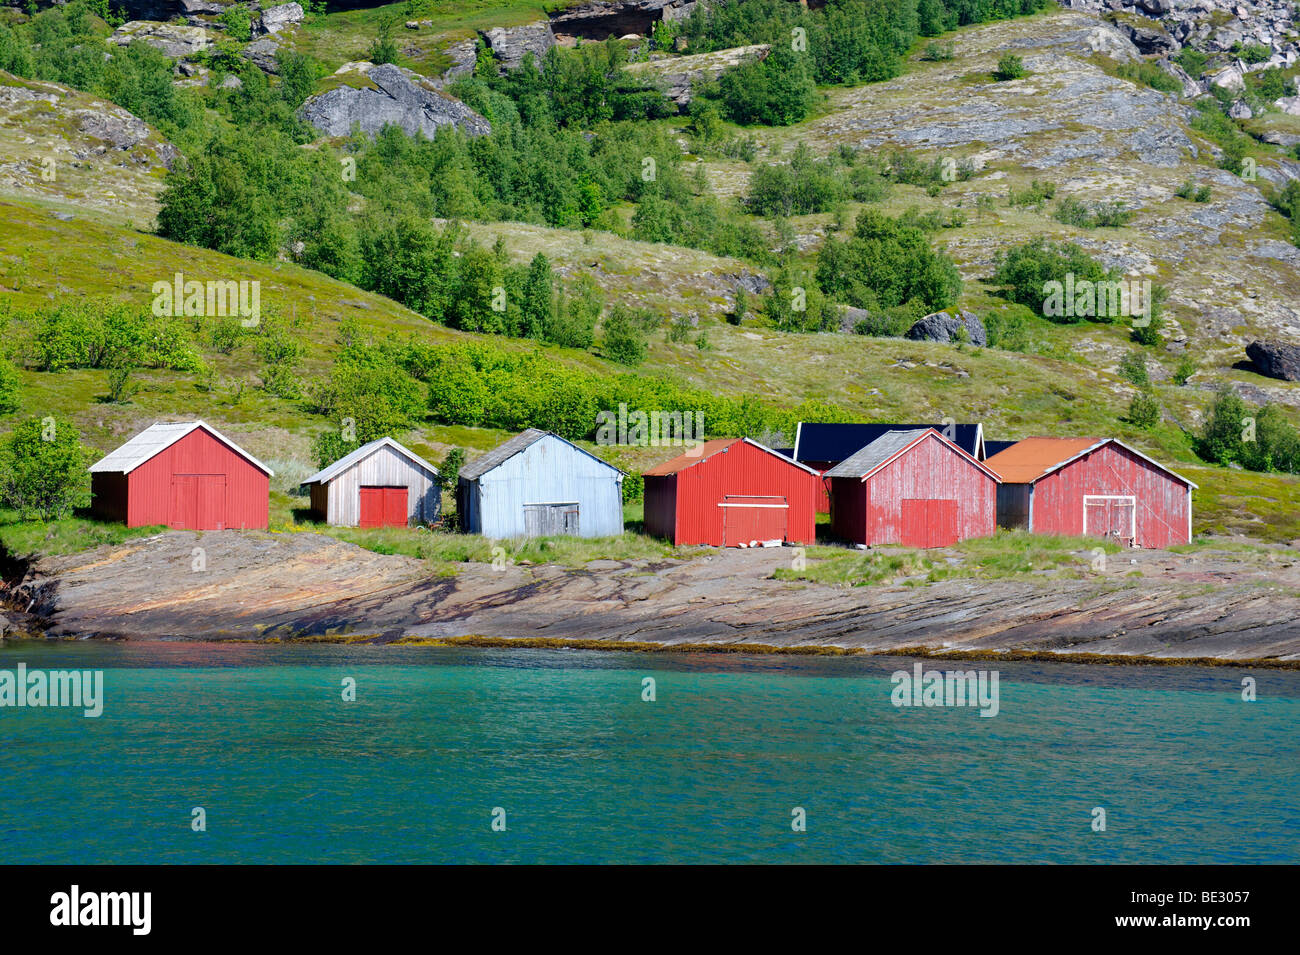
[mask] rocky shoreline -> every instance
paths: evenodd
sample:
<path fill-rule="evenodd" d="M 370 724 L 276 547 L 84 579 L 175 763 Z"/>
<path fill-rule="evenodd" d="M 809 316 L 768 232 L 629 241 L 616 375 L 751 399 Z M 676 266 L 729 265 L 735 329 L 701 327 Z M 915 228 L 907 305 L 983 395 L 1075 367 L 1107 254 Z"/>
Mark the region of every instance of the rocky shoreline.
<path fill-rule="evenodd" d="M 594 561 L 577 570 L 550 565 L 458 564 L 455 576 L 437 576 L 423 560 L 377 554 L 323 535 L 179 531 L 70 556 L 40 560 L 10 590 L 9 613 L 9 635 L 70 639 L 307 641 L 500 644 L 727 650 L 949 654 L 953 656 L 1181 663 L 1196 661 L 1288 666 L 1300 664 L 1300 562 L 1288 547 L 1262 553 L 1134 551 L 1110 561 L 1111 571 L 1068 577 L 1044 575 L 997 580 L 955 579 L 923 584 L 901 580 L 868 587 L 834 587 L 771 576 L 791 563 L 791 549 L 712 551 L 690 560 Z"/>

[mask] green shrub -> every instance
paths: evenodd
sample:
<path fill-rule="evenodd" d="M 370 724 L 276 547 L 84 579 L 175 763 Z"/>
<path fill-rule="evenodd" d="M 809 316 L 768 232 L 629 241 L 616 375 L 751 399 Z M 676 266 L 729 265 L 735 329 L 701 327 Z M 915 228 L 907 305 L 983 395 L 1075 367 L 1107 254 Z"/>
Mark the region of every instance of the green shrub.
<path fill-rule="evenodd" d="M 1138 352 L 1129 352 L 1122 357 L 1118 367 L 1121 376 L 1134 385 L 1143 388 L 1147 387 L 1150 383 L 1145 356 Z"/>
<path fill-rule="evenodd" d="M 1057 243 L 1040 238 L 999 253 L 993 282 L 1006 289 L 1006 298 L 1029 308 L 1039 315 L 1063 323 L 1077 322 L 1088 316 L 1077 314 L 1050 314 L 1048 283 L 1065 283 L 1068 275 L 1072 274 L 1076 283 L 1082 280 L 1094 283 L 1112 279 L 1112 273 L 1078 246 L 1068 242 Z"/>
<path fill-rule="evenodd" d="M 1204 71 L 1208 61 L 1207 54 L 1191 46 L 1185 46 L 1171 58 L 1180 66 L 1194 79 L 1199 78 Z"/>
<path fill-rule="evenodd" d="M 1189 355 L 1184 354 L 1178 361 L 1172 374 L 1172 379 L 1175 384 L 1179 386 L 1185 385 L 1190 378 L 1195 374 L 1198 369 L 1195 360 Z"/>
<path fill-rule="evenodd" d="M 249 10 L 245 7 L 233 5 L 227 7 L 218 15 L 217 20 L 225 26 L 227 35 L 232 39 L 241 42 L 247 42 L 251 41 L 252 23 L 252 18 Z"/>
<path fill-rule="evenodd" d="M 995 80 L 1000 81 L 1019 79 L 1027 74 L 1021 57 L 1011 53 L 1005 53 L 999 58 L 997 67 L 993 75 Z"/>
<path fill-rule="evenodd" d="M 1027 189 L 1018 191 L 1013 188 L 1009 194 L 1008 204 L 1013 207 L 1020 206 L 1040 206 L 1055 196 L 1056 187 L 1054 183 L 1034 180 Z"/>
<path fill-rule="evenodd" d="M 36 518 L 47 522 L 69 515 L 74 507 L 88 503 L 89 476 L 86 470 L 93 454 L 81 444 L 79 431 L 69 422 L 48 418 L 23 422 L 0 441 L 0 503 L 17 510 L 23 519 Z"/>
<path fill-rule="evenodd" d="M 928 311 L 936 311 L 954 304 L 961 289 L 961 276 L 952 260 L 946 254 L 932 249 L 922 228 L 868 209 L 859 214 L 853 236 L 845 241 L 827 239 L 818 257 L 817 280 L 825 294 L 837 301 L 868 309 L 895 306 L 914 299 L 923 302 Z"/>
<path fill-rule="evenodd" d="M 603 351 L 606 357 L 621 364 L 634 366 L 644 361 L 647 351 L 646 335 L 643 326 L 638 322 L 630 309 L 621 305 L 615 305 L 605 320 L 603 328 Z"/>
<path fill-rule="evenodd" d="M 1162 414 L 1158 401 L 1149 389 L 1140 389 L 1132 400 L 1128 409 L 1127 420 L 1135 426 L 1144 429 L 1149 429 L 1159 422 Z"/>
<path fill-rule="evenodd" d="M 786 46 L 775 47 L 764 59 L 741 65 L 728 70 L 719 77 L 716 94 L 728 119 L 742 125 L 760 124 L 770 126 L 784 126 L 799 122 L 808 117 L 816 98 L 816 87 L 807 65 L 807 57 L 793 52 Z"/>

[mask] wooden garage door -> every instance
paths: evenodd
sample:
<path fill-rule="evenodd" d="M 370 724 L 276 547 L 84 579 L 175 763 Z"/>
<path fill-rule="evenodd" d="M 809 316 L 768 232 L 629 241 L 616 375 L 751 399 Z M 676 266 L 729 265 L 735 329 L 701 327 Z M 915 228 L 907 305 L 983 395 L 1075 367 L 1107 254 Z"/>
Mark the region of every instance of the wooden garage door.
<path fill-rule="evenodd" d="M 579 504 L 575 502 L 568 503 L 537 503 L 524 505 L 525 532 L 528 537 L 563 536 L 577 536 L 579 532 Z"/>
<path fill-rule="evenodd" d="M 958 542 L 957 510 L 957 501 L 937 499 L 902 499 L 901 504 L 901 544 L 908 547 L 927 548 L 946 546 Z"/>
<path fill-rule="evenodd" d="M 783 496 L 754 496 L 726 495 L 721 503 L 723 514 L 723 546 L 733 546 L 775 540 L 782 541 L 786 539 L 788 503 Z"/>
<path fill-rule="evenodd" d="M 386 527 L 405 527 L 408 522 L 408 491 L 407 487 L 379 486 L 361 486 L 360 491 L 360 502 L 359 525 L 363 528 Z"/>
<path fill-rule="evenodd" d="M 1104 537 L 1124 546 L 1133 546 L 1135 542 L 1136 501 L 1134 496 L 1116 495 L 1087 495 L 1084 499 L 1084 536 Z"/>
<path fill-rule="evenodd" d="M 220 474 L 174 474 L 172 478 L 168 525 L 177 529 L 206 530 L 223 530 L 226 510 L 226 477 Z"/>

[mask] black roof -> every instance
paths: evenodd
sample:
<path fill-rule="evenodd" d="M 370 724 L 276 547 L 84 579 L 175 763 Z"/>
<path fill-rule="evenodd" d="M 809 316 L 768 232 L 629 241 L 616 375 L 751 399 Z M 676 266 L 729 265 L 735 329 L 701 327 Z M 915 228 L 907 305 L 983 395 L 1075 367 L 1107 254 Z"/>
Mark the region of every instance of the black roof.
<path fill-rule="evenodd" d="M 985 439 L 984 443 L 986 456 L 990 457 L 1005 450 L 1019 442 L 1014 440 L 1006 441 L 997 441 Z"/>
<path fill-rule="evenodd" d="M 945 435 L 945 424 L 853 423 L 821 423 L 801 422 L 796 433 L 795 459 L 800 462 L 840 463 L 890 431 L 908 431 L 931 428 Z M 985 456 L 982 439 L 982 430 L 980 424 L 956 424 L 952 426 L 951 438 L 956 445 L 978 460 L 983 460 Z"/>

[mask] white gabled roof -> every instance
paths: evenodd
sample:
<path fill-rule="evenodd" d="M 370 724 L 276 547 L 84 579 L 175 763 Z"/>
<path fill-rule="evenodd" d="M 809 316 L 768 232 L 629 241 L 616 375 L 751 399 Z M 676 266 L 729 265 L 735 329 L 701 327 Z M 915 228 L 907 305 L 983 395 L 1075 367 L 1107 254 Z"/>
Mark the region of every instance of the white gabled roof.
<path fill-rule="evenodd" d="M 129 473 L 192 432 L 201 428 L 264 472 L 269 476 L 274 476 L 272 470 L 205 422 L 200 420 L 191 422 L 175 422 L 155 423 L 89 467 L 89 472 Z"/>
<path fill-rule="evenodd" d="M 301 482 L 302 485 L 317 483 L 327 483 L 384 446 L 391 448 L 409 460 L 437 476 L 438 470 L 426 461 L 390 437 L 383 437 L 363 445 Z"/>

